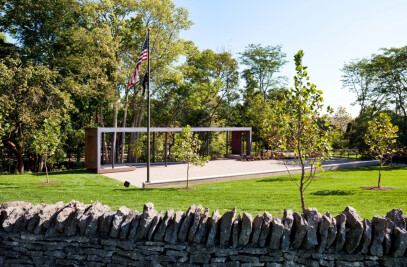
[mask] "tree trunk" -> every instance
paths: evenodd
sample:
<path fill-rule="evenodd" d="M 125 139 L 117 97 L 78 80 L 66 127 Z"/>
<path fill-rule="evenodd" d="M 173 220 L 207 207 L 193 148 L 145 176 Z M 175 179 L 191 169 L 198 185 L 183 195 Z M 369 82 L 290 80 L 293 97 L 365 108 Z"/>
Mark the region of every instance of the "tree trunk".
<path fill-rule="evenodd" d="M 47 156 L 45 156 L 45 161 L 44 159 L 45 165 L 46 175 L 47 183 L 49 183 L 48 171 L 47 164 Z"/>
<path fill-rule="evenodd" d="M 143 109 L 143 102 L 145 94 L 145 89 L 143 89 L 142 94 L 140 100 L 137 100 L 137 95 L 135 91 L 134 95 L 135 94 L 133 102 L 133 115 L 131 125 L 131 127 L 140 127 Z M 135 140 L 138 140 L 139 136 L 139 133 L 131 133 L 130 136 L 128 152 L 129 158 L 129 162 L 134 162 L 135 157 L 137 163 L 137 158 L 132 155 L 131 151 L 132 147 L 134 150 Z M 135 110 L 138 105 L 141 108 L 137 111 Z"/>
<path fill-rule="evenodd" d="M 379 189 L 381 186 L 381 172 L 382 166 L 383 164 L 381 159 L 380 161 L 379 174 L 378 185 Z"/>
<path fill-rule="evenodd" d="M 38 172 L 42 172 L 44 167 L 44 159 L 42 155 L 38 155 L 39 160 L 38 163 Z"/>
<path fill-rule="evenodd" d="M 187 188 L 189 188 L 189 170 L 190 166 L 189 162 L 187 162 Z"/>
<path fill-rule="evenodd" d="M 306 209 L 305 204 L 304 196 L 304 192 L 301 186 L 300 190 L 301 200 L 302 209 L 303 213 L 304 213 Z"/>
<path fill-rule="evenodd" d="M 124 110 L 122 127 L 124 128 L 126 127 L 128 108 L 128 95 L 129 91 L 130 90 L 126 89 L 125 96 L 125 101 Z M 121 145 L 120 162 L 123 163 L 124 163 L 124 159 L 125 143 L 125 134 L 123 131 L 121 138 Z"/>
<path fill-rule="evenodd" d="M 20 148 L 19 150 L 16 145 L 12 142 L 9 140 L 3 140 L 3 144 L 17 157 L 17 167 L 18 171 L 20 174 L 24 173 L 24 167 L 23 154 Z"/>
<path fill-rule="evenodd" d="M 113 132 L 111 148 L 111 160 L 112 168 L 114 168 L 116 152 L 115 153 L 116 147 L 116 136 L 117 136 L 116 132 Z M 117 128 L 117 115 L 118 117 L 117 103 L 114 103 L 113 112 L 113 127 L 116 128 Z"/>
<path fill-rule="evenodd" d="M 305 212 L 306 206 L 305 207 L 304 190 L 304 186 L 305 170 L 304 163 L 302 159 L 303 158 L 300 158 L 302 174 L 301 175 L 300 188 L 299 186 L 301 198 L 301 203 L 303 212 Z"/>

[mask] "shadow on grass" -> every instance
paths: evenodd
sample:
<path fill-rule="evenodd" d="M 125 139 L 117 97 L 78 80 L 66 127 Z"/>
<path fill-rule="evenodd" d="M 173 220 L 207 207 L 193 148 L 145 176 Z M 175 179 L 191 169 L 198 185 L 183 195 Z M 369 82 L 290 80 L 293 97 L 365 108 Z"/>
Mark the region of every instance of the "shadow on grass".
<path fill-rule="evenodd" d="M 113 189 L 113 191 L 122 191 L 120 192 L 133 191 L 149 192 L 153 191 L 160 192 L 168 192 L 179 191 L 175 188 L 139 188 L 133 187 L 135 188 L 127 188 L 117 189 Z"/>
<path fill-rule="evenodd" d="M 356 171 L 361 172 L 367 172 L 376 171 L 378 172 L 380 167 L 376 165 L 377 166 L 371 166 L 352 168 L 348 168 L 333 170 L 331 171 L 340 172 L 352 172 Z M 397 170 L 407 170 L 407 167 L 405 166 L 398 166 L 390 167 L 387 165 L 382 167 L 382 172 L 389 172 Z"/>
<path fill-rule="evenodd" d="M 334 190 L 321 190 L 323 191 L 318 191 L 310 193 L 312 195 L 324 196 L 333 195 L 351 195 L 355 194 L 350 191 Z"/>
<path fill-rule="evenodd" d="M 57 171 L 53 172 L 49 172 L 49 176 L 65 175 L 74 174 L 93 174 L 95 173 L 84 171 L 86 170 L 79 169 L 74 169 L 76 170 Z M 33 176 L 44 176 L 46 175 L 45 172 L 41 172 L 37 173 L 32 173 Z"/>
<path fill-rule="evenodd" d="M 262 179 L 255 181 L 258 182 L 278 182 L 287 181 L 291 181 L 291 178 L 289 177 L 271 177 L 269 178 Z"/>

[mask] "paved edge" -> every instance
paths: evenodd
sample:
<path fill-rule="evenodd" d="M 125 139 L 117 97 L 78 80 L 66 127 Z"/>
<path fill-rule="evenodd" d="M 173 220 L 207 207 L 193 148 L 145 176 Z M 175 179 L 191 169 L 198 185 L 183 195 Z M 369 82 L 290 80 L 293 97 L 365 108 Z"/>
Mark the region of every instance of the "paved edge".
<path fill-rule="evenodd" d="M 211 176 L 195 177 L 189 179 L 189 184 L 201 184 L 218 182 L 238 180 L 248 179 L 255 178 L 261 178 L 273 176 L 284 175 L 288 174 L 287 169 L 279 169 L 279 170 L 256 172 L 244 173 L 227 175 Z M 372 160 L 368 161 L 361 161 L 344 163 L 324 165 L 324 170 L 333 170 L 360 167 L 378 165 L 380 161 L 376 160 Z M 142 187 L 145 188 L 174 187 L 172 186 L 186 186 L 186 179 L 182 178 L 184 179 L 164 180 L 153 181 L 149 183 L 143 181 Z M 289 169 L 291 174 L 296 174 L 301 173 L 301 168 L 293 168 Z M 311 167 L 306 167 L 307 170 Z"/>

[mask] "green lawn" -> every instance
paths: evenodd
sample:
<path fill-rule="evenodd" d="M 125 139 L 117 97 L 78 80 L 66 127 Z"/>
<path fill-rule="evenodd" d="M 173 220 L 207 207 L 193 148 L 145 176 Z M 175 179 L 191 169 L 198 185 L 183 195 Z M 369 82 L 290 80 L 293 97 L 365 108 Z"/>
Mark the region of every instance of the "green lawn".
<path fill-rule="evenodd" d="M 281 216 L 284 208 L 300 211 L 299 191 L 294 183 L 286 176 L 264 178 L 198 185 L 196 190 L 178 190 L 174 188 L 148 189 L 142 189 L 134 187 L 125 188 L 122 183 L 100 175 L 87 173 L 82 171 L 64 171 L 50 174 L 50 181 L 61 181 L 61 184 L 45 185 L 37 185 L 46 180 L 43 174 L 5 175 L 0 175 L 0 202 L 20 200 L 35 203 L 54 203 L 60 201 L 68 202 L 73 199 L 86 203 L 91 203 L 97 200 L 116 209 L 123 205 L 133 209 L 141 210 L 144 203 L 153 202 L 158 210 L 162 209 L 166 210 L 172 208 L 185 211 L 192 203 L 201 204 L 205 207 L 209 207 L 211 211 L 217 209 L 222 213 L 227 210 L 231 210 L 236 206 L 239 212 L 246 211 L 254 215 L 261 213 L 267 210 L 275 216 Z M 315 207 L 322 213 L 329 211 L 335 215 L 341 212 L 345 207 L 349 205 L 357 209 L 360 215 L 365 218 L 370 218 L 375 215 L 384 215 L 393 208 L 400 208 L 407 212 L 407 167 L 383 170 L 382 186 L 393 187 L 392 191 L 374 191 L 362 189 L 361 186 L 376 186 L 378 174 L 378 167 L 365 167 L 367 168 L 349 169 L 319 173 L 320 177 L 306 191 L 305 198 L 307 207 Z"/>

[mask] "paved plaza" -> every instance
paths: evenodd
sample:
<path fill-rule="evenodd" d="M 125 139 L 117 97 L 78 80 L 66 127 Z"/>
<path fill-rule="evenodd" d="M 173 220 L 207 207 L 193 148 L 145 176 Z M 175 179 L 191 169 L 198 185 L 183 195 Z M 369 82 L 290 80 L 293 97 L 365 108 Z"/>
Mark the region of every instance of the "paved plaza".
<path fill-rule="evenodd" d="M 287 169 L 283 162 L 278 160 L 239 161 L 235 159 L 219 159 L 208 162 L 204 167 L 198 167 L 192 166 L 189 171 L 189 178 L 190 184 L 195 184 L 224 181 L 264 177 L 287 174 Z M 128 181 L 131 185 L 139 187 L 154 187 L 181 186 L 186 184 L 186 175 L 187 165 L 184 163 L 171 163 L 166 167 L 162 164 L 152 164 L 150 168 L 150 183 L 145 183 L 147 179 L 147 170 L 146 165 L 138 164 L 136 170 L 124 172 L 107 173 L 102 175 L 124 182 Z M 324 163 L 325 170 L 373 165 L 377 165 L 379 161 L 365 161 L 339 158 L 335 158 Z M 287 167 L 292 173 L 298 173 L 301 169 L 296 165 L 289 164 Z"/>

